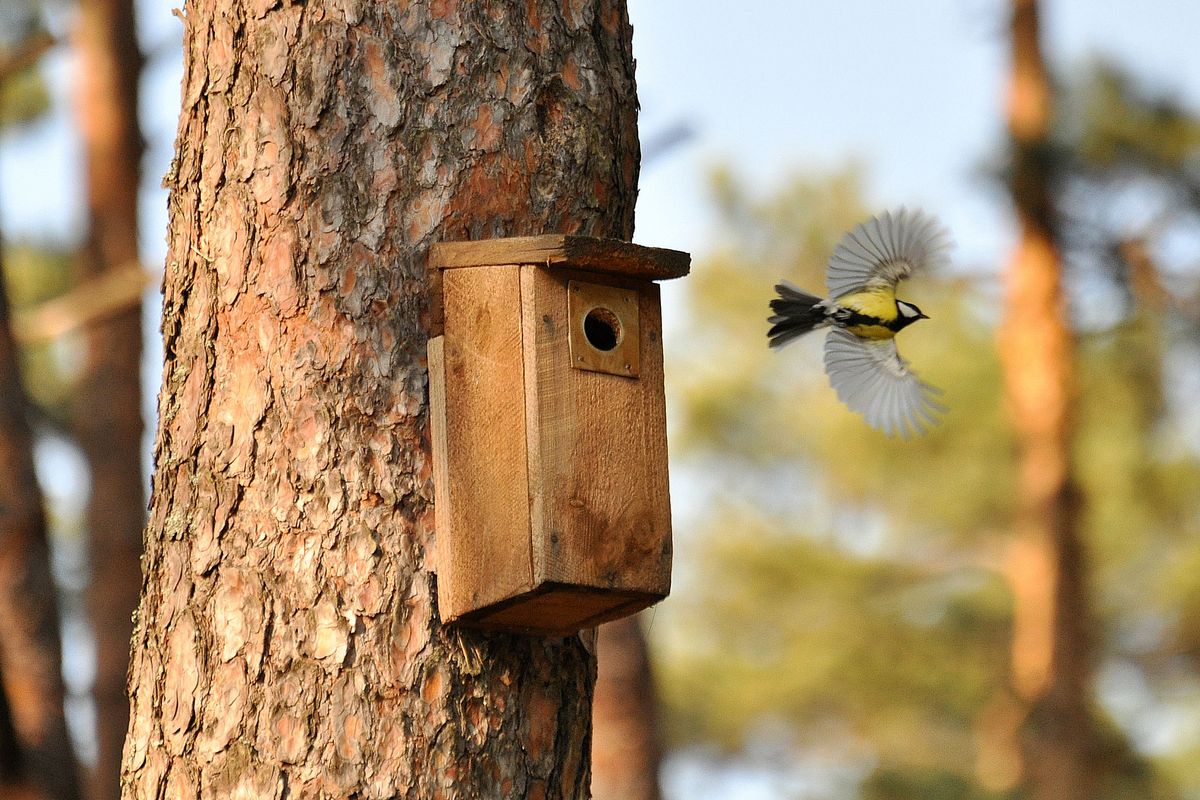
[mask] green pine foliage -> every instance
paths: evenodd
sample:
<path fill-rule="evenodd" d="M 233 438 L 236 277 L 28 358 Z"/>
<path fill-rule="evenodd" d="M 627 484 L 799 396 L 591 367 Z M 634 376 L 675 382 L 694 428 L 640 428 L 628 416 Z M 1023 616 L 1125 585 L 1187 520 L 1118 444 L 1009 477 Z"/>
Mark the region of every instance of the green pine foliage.
<path fill-rule="evenodd" d="M 27 125 L 40 118 L 49 110 L 50 104 L 49 90 L 36 64 L 19 72 L 0 84 L 0 133 L 15 126 Z M 4 55 L 21 47 L 24 43 L 37 37 L 42 29 L 41 8 L 42 3 L 35 0 L 4 0 L 0 5 L 0 62 Z"/>
<path fill-rule="evenodd" d="M 50 104 L 49 92 L 45 82 L 37 68 L 29 68 L 22 71 L 0 86 L 0 132 L 13 127 L 32 123 L 48 111 Z"/>
<path fill-rule="evenodd" d="M 69 407 L 82 355 L 82 341 L 78 335 L 67 335 L 54 340 L 20 343 L 23 384 L 40 420 L 61 428 L 67 425 Z M 73 254 L 53 245 L 23 242 L 5 246 L 0 261 L 3 266 L 3 276 L 14 318 L 30 309 L 67 291 L 73 284 Z"/>

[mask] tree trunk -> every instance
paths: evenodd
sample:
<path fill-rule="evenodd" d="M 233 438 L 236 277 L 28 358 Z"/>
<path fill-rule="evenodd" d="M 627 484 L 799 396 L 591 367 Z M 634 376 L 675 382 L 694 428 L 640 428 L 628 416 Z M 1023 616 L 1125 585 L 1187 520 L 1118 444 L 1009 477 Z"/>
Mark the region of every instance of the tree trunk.
<path fill-rule="evenodd" d="M 1020 241 L 1006 274 L 1007 305 L 1000 335 L 1000 350 L 1010 411 L 1020 450 L 1018 523 L 1009 568 L 1014 597 L 1013 687 L 1025 719 L 1020 727 L 1024 780 L 1034 799 L 1083 800 L 1092 796 L 1094 732 L 1090 715 L 1091 663 L 1085 553 L 1079 532 L 1080 498 L 1072 475 L 1071 448 L 1075 397 L 1073 343 L 1063 294 L 1057 220 L 1053 200 L 1053 164 L 1049 144 L 1053 91 L 1040 48 L 1037 0 L 1014 0 L 1012 27 L 1013 65 L 1008 111 L 1012 151 L 1011 191 L 1020 226 Z"/>
<path fill-rule="evenodd" d="M 143 587 L 130 678 L 132 719 L 122 778 L 127 798 L 239 797 L 581 798 L 587 796 L 593 659 L 579 637 L 553 639 L 449 630 L 440 625 L 428 561 L 434 537 L 425 353 L 428 317 L 424 257 L 433 241 L 556 232 L 630 238 L 638 163 L 631 29 L 621 0 L 508 3 L 287 3 L 265 0 L 196 0 L 187 4 L 182 112 L 172 175 L 163 328 L 166 359 Z"/>
<path fill-rule="evenodd" d="M 58 800 L 74 800 L 80 796 L 75 761 L 65 722 L 58 615 L 41 494 L 36 480 L 24 393 L 20 382 L 17 351 L 11 333 L 7 295 L 0 272 L 0 691 L 0 797 Z"/>
<path fill-rule="evenodd" d="M 86 514 L 89 543 L 90 584 L 88 591 L 89 615 L 96 641 L 96 671 L 92 689 L 96 710 L 97 761 L 89 782 L 90 800 L 113 800 L 120 795 L 121 755 L 129 717 L 126 689 L 133 613 L 141 586 L 140 563 L 142 533 L 145 523 L 145 494 L 141 461 L 143 424 L 140 404 L 141 300 L 86 326 L 86 356 L 75 412 L 75 430 L 90 471 L 90 492 Z M 76 40 L 80 66 L 76 105 L 85 152 L 89 231 L 82 253 L 82 281 L 113 273 L 138 262 L 138 196 L 142 143 L 137 114 L 141 58 L 136 40 L 132 0 L 81 0 Z"/>
<path fill-rule="evenodd" d="M 660 800 L 659 773 L 661 754 L 657 715 L 657 702 L 646 641 L 638 615 L 601 625 L 599 629 L 597 651 L 599 664 L 593 715 L 593 773 L 592 792 L 595 800 Z"/>

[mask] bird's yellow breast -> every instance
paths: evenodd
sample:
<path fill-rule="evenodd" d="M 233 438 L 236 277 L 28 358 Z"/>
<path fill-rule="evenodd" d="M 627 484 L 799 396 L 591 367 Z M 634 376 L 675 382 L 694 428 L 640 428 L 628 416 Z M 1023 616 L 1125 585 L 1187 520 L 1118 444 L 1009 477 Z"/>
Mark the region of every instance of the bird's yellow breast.
<path fill-rule="evenodd" d="M 835 302 L 840 306 L 856 312 L 862 315 L 872 317 L 888 323 L 897 317 L 897 309 L 894 290 L 890 287 L 880 287 L 876 289 L 860 291 L 838 298 Z M 853 325 L 845 327 L 849 332 L 861 337 L 871 339 L 887 339 L 895 337 L 895 331 L 881 325 Z"/>
<path fill-rule="evenodd" d="M 896 332 L 888 328 L 878 325 L 851 325 L 844 329 L 859 337 L 876 340 L 895 338 Z"/>

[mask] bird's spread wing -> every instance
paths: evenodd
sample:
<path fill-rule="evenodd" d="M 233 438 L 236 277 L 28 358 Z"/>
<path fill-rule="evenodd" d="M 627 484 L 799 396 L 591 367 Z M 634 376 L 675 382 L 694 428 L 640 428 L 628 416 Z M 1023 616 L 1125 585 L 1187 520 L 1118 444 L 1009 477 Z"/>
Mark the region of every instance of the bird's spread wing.
<path fill-rule="evenodd" d="M 827 268 L 827 283 L 831 299 L 869 288 L 894 287 L 898 281 L 907 278 L 915 271 L 937 268 L 945 262 L 950 244 L 949 235 L 936 219 L 919 210 L 901 210 L 885 212 L 864 222 L 843 236 L 830 258 Z"/>
<path fill-rule="evenodd" d="M 829 332 L 825 346 L 825 366 L 832 385 L 841 401 L 854 411 L 862 415 L 870 426 L 891 435 L 897 434 L 906 439 L 913 434 L 923 434 L 939 421 L 939 416 L 947 409 L 934 399 L 941 391 L 920 380 L 898 353 L 894 340 L 867 340 L 836 328 Z"/>

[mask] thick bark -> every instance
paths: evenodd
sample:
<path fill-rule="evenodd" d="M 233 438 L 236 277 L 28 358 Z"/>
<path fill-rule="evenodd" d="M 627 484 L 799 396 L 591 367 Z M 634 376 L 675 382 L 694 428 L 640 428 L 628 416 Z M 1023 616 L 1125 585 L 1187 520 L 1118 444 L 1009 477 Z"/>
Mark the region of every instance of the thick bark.
<path fill-rule="evenodd" d="M 1020 488 L 1017 528 L 1009 569 L 1014 598 L 1013 689 L 1024 714 L 1020 732 L 1024 779 L 1032 797 L 1047 800 L 1083 800 L 1092 796 L 1096 737 L 1089 712 L 1092 670 L 1085 552 L 1080 534 L 1080 498 L 1072 475 L 1071 454 L 1075 401 L 1073 341 L 1064 300 L 1049 137 L 1053 102 L 1051 85 L 1040 49 L 1037 0 L 1015 0 L 1012 27 L 1013 60 L 1008 112 L 1012 152 L 1011 191 L 1020 226 L 1020 241 L 1006 274 L 1006 312 L 1000 335 L 1000 350 L 1010 411 L 1020 450 Z"/>
<path fill-rule="evenodd" d="M 661 751 L 657 714 L 658 708 L 647 645 L 639 617 L 635 616 L 608 623 L 599 627 L 597 651 L 599 664 L 593 715 L 593 773 L 592 792 L 595 800 L 661 800 L 659 774 Z"/>
<path fill-rule="evenodd" d="M 26 402 L 20 382 L 17 351 L 11 334 L 6 291 L 0 274 L 0 691 L 0 796 L 70 800 L 80 797 L 74 757 L 64 717 L 60 643 L 55 588 L 51 577 L 45 519 L 32 456 L 32 439 L 26 416 Z"/>
<path fill-rule="evenodd" d="M 631 32 L 621 0 L 508 3 L 277 3 L 270 0 L 197 0 L 186 7 L 183 101 L 173 173 L 163 329 L 166 358 L 143 589 L 130 676 L 132 719 L 122 778 L 126 797 L 406 797 L 571 798 L 587 796 L 593 659 L 579 638 L 553 639 L 454 631 L 440 626 L 428 561 L 434 533 L 427 410 L 425 253 L 435 240 L 558 232 L 630 237 L 638 160 Z"/>
<path fill-rule="evenodd" d="M 141 464 L 142 421 L 140 400 L 141 304 L 139 300 L 86 326 L 86 359 L 78 395 L 74 426 L 91 475 L 87 517 L 91 582 L 88 591 L 89 615 L 96 641 L 96 671 L 92 691 L 97 713 L 97 761 L 89 782 L 90 800 L 109 800 L 120 796 L 121 753 L 128 726 L 126 687 L 133 613 L 141 586 L 140 569 L 141 539 L 145 521 L 145 494 Z M 81 0 L 76 40 L 80 66 L 76 107 L 85 153 L 89 232 L 82 254 L 82 280 L 113 273 L 138 262 L 137 212 L 142 144 L 137 118 L 138 86 L 141 58 L 135 37 L 133 0 Z"/>

